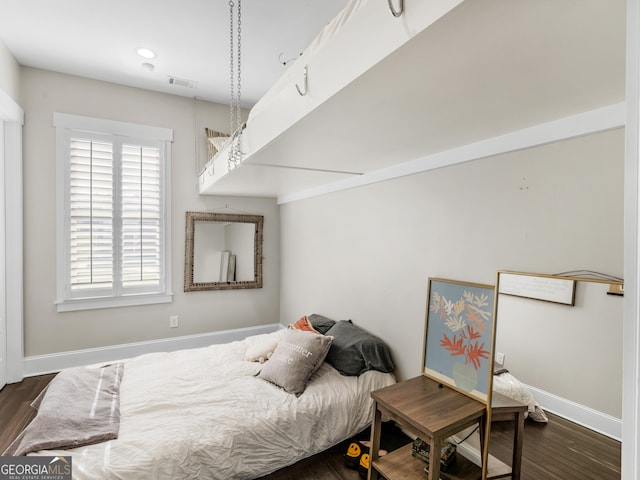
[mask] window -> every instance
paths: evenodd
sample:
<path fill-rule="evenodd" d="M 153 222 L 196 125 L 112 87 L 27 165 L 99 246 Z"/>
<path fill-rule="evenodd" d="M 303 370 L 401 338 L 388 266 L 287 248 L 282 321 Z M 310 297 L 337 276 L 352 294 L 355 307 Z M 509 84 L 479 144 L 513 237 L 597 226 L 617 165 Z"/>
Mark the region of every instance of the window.
<path fill-rule="evenodd" d="M 65 311 L 166 302 L 171 301 L 169 179 L 172 130 L 56 113 L 54 119 L 57 135 L 58 202 L 57 206 L 58 272 L 58 311 Z"/>

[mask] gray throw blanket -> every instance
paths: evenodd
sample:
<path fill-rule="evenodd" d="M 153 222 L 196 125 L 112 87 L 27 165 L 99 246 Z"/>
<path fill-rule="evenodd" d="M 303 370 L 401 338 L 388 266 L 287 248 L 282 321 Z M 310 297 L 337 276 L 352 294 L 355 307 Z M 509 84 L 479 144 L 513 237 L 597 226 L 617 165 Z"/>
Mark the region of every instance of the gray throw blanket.
<path fill-rule="evenodd" d="M 120 384 L 124 368 L 123 362 L 96 368 L 88 368 L 82 367 L 65 370 L 59 373 L 31 405 L 39 411 L 33 420 L 7 449 L 2 455 L 17 456 L 40 450 L 75 448 L 117 438 L 119 429 L 120 415 Z"/>

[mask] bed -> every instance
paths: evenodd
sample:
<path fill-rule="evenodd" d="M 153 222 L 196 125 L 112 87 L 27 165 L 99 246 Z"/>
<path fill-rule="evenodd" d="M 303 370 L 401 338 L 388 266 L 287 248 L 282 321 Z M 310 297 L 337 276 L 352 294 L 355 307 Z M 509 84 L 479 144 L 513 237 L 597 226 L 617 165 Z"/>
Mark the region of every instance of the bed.
<path fill-rule="evenodd" d="M 276 355 L 292 334 L 336 339 L 330 327 L 325 330 L 326 335 L 289 328 L 272 333 L 248 337 L 244 340 L 202 348 L 144 355 L 123 361 L 124 371 L 120 385 L 120 421 L 118 438 L 77 448 L 41 450 L 30 455 L 72 456 L 74 479 L 154 479 L 251 479 L 260 477 L 326 449 L 361 431 L 370 423 L 372 403 L 370 391 L 395 383 L 393 374 L 367 368 L 360 375 L 344 375 L 327 361 L 320 361 L 300 392 L 289 393 L 262 376 L 268 366 L 277 364 Z M 256 351 L 275 349 L 270 360 Z M 341 369 L 337 352 L 333 352 L 335 364 Z"/>
<path fill-rule="evenodd" d="M 232 135 L 233 140 L 212 157 L 199 175 L 199 194 L 239 194 L 237 187 L 248 179 L 258 180 L 265 190 L 252 190 L 251 196 L 273 196 L 273 185 L 283 186 L 283 180 L 310 185 L 349 178 L 359 172 L 345 172 L 338 168 L 327 167 L 325 157 L 322 165 L 290 165 L 282 163 L 282 155 L 270 149 L 280 137 L 294 127 L 309 118 L 320 107 L 333 99 L 353 82 L 460 4 L 464 0 L 405 0 L 405 8 L 411 14 L 394 17 L 390 7 L 399 4 L 399 0 L 386 1 L 370 0 L 348 0 L 343 10 L 321 30 L 296 61 L 292 63 L 278 80 L 251 109 L 242 136 Z M 237 143 L 244 156 L 238 166 L 228 161 L 230 145 Z"/>
<path fill-rule="evenodd" d="M 229 169 L 225 155 L 213 160 L 199 176 L 199 194 L 277 197 L 281 203 L 297 199 L 305 192 L 316 193 L 388 179 L 390 173 L 405 175 L 485 156 L 488 149 L 495 152 L 493 142 L 505 148 L 527 148 L 518 138 L 501 137 L 521 131 L 523 136 L 530 136 L 530 128 L 588 112 L 599 105 L 584 100 L 584 91 L 589 91 L 589 98 L 620 99 L 611 89 L 624 76 L 624 2 L 609 3 L 596 0 L 577 2 L 532 2 L 441 0 L 404 0 L 404 13 L 395 18 L 385 0 L 349 0 L 345 9 L 286 71 L 278 83 L 253 107 L 242 137 L 243 159 L 235 169 Z M 552 123 L 544 128 L 555 132 L 560 127 Z M 402 0 L 389 0 L 397 10 Z M 620 108 L 612 105 L 612 114 Z"/>

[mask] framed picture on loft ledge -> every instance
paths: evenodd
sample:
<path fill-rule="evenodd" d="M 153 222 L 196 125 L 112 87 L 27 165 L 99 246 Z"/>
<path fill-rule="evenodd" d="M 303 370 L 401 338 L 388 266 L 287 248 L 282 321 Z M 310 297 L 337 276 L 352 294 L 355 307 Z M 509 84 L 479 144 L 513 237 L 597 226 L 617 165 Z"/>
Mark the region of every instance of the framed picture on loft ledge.
<path fill-rule="evenodd" d="M 489 405 L 492 387 L 492 377 L 495 335 L 495 315 L 496 295 L 495 286 L 435 278 L 429 278 L 428 294 L 422 370 L 424 375 Z"/>

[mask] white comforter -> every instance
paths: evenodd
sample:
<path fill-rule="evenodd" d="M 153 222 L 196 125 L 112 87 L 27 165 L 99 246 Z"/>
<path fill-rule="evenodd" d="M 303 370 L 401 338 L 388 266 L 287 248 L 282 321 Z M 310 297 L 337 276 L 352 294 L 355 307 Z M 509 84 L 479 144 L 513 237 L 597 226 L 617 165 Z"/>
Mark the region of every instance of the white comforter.
<path fill-rule="evenodd" d="M 529 388 L 509 372 L 505 372 L 498 375 L 494 375 L 493 380 L 493 390 L 527 405 L 528 409 L 525 414 L 525 418 L 529 418 L 537 422 L 546 423 L 548 422 L 547 416 L 535 399 Z"/>
<path fill-rule="evenodd" d="M 145 355 L 125 361 L 125 371 L 121 385 L 121 419 L 119 439 L 71 450 L 43 451 L 36 453 L 43 455 L 73 455 L 73 477 L 79 479 L 254 479 L 328 448 L 365 428 L 371 420 L 371 391 L 394 383 L 393 375 L 372 371 L 357 377 L 344 377 L 326 363 L 313 376 L 304 393 L 297 397 L 255 377 L 262 365 L 242 360 L 247 347 L 254 342 L 264 340 L 265 335 L 258 335 L 241 341 L 199 349 Z M 269 335 L 279 336 L 283 331 Z"/>

